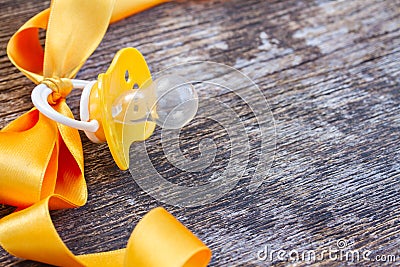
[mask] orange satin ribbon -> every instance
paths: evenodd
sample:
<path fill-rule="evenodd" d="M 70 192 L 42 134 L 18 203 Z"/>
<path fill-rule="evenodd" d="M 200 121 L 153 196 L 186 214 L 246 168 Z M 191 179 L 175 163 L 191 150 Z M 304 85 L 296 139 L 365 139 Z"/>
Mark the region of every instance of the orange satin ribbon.
<path fill-rule="evenodd" d="M 73 255 L 61 240 L 52 223 L 48 209 L 70 208 L 85 205 L 87 197 L 87 190 L 84 178 L 83 155 L 80 137 L 76 130 L 53 121 L 44 116 L 34 108 L 11 123 L 0 131 L 0 203 L 16 206 L 19 211 L 0 219 L 0 245 L 15 256 L 61 266 L 206 266 L 211 256 L 210 250 L 188 230 L 166 211 L 160 208 L 150 211 L 139 223 L 133 232 L 126 249 L 103 253 L 78 256 Z M 72 113 L 64 100 L 73 87 L 69 79 L 74 77 L 86 60 L 99 44 L 109 24 L 137 12 L 166 1 L 167 0 L 102 0 L 92 1 L 70 0 L 53 0 L 50 8 L 38 14 L 23 25 L 11 39 L 7 48 L 8 56 L 15 66 L 35 83 L 46 83 L 54 92 L 48 99 L 53 108 L 61 114 L 73 118 Z M 44 52 L 38 38 L 38 28 L 47 29 Z"/>

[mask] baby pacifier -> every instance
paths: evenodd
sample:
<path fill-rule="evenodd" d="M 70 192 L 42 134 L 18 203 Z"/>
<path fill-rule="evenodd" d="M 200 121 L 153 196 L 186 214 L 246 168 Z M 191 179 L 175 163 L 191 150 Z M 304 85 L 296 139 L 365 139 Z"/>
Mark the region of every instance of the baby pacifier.
<path fill-rule="evenodd" d="M 129 168 L 129 147 L 134 142 L 145 140 L 150 137 L 157 125 L 169 129 L 180 129 L 195 117 L 198 106 L 198 98 L 193 85 L 185 81 L 182 77 L 175 75 L 164 75 L 153 81 L 145 59 L 137 49 L 131 48 L 124 48 L 117 53 L 106 73 L 100 74 L 97 81 L 71 80 L 74 87 L 83 89 L 80 104 L 80 121 L 69 118 L 55 111 L 48 103 L 48 97 L 53 91 L 44 84 L 37 85 L 32 93 L 32 102 L 41 113 L 53 120 L 63 124 L 83 131 L 91 141 L 98 143 L 106 141 L 116 163 L 120 169 L 125 170 Z"/>

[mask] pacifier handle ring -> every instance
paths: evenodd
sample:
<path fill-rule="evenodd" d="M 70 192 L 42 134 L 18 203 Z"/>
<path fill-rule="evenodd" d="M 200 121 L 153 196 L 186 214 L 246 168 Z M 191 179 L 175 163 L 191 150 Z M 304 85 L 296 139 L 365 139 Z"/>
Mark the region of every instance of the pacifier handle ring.
<path fill-rule="evenodd" d="M 79 130 L 83 130 L 89 132 L 96 132 L 99 128 L 99 124 L 97 120 L 83 121 L 79 121 L 65 116 L 54 110 L 50 105 L 47 100 L 49 96 L 54 91 L 44 84 L 38 84 L 33 90 L 31 96 L 32 101 L 34 105 L 42 114 L 51 119 L 62 124 L 66 125 Z M 88 120 L 88 105 L 89 97 L 91 89 L 96 82 L 97 81 L 91 81 L 91 82 L 83 80 L 71 79 L 74 88 L 80 89 L 84 89 L 85 95 L 82 95 L 81 104 L 81 108 L 85 109 L 81 111 L 81 116 L 83 113 L 86 118 L 83 120 Z M 86 106 L 82 104 L 86 104 Z"/>

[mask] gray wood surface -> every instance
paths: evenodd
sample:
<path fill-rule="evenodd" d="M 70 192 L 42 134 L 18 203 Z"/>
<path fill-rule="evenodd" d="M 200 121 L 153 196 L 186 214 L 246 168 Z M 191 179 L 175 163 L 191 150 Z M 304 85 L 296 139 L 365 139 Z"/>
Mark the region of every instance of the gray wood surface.
<path fill-rule="evenodd" d="M 140 218 L 154 207 L 162 205 L 202 239 L 213 251 L 211 266 L 283 266 L 289 263 L 275 258 L 271 261 L 257 260 L 257 252 L 266 246 L 276 249 L 319 252 L 337 247 L 339 239 L 347 243 L 343 250 L 363 251 L 370 250 L 372 261 L 356 262 L 356 266 L 400 265 L 400 167 L 399 137 L 400 129 L 400 30 L 400 1 L 297 1 L 293 0 L 279 1 L 216 1 L 212 0 L 175 2 L 164 4 L 111 25 L 103 41 L 79 73 L 79 79 L 93 79 L 106 70 L 116 51 L 127 46 L 137 47 L 144 55 L 153 72 L 178 63 L 193 60 L 209 60 L 233 66 L 255 81 L 268 101 L 275 120 L 276 134 L 276 146 L 274 162 L 262 185 L 254 193 L 246 190 L 250 180 L 252 163 L 257 160 L 257 134 L 251 148 L 251 161 L 243 178 L 234 189 L 217 201 L 196 208 L 181 208 L 162 203 L 151 197 L 136 184 L 129 172 L 120 171 L 114 163 L 106 144 L 93 144 L 82 134 L 85 162 L 85 172 L 89 193 L 88 203 L 81 208 L 51 212 L 54 223 L 60 235 L 70 249 L 77 254 L 105 251 L 124 247 L 132 230 Z M 49 2 L 13 0 L 0 2 L 0 128 L 32 108 L 30 93 L 34 85 L 10 63 L 6 55 L 6 44 L 11 35 L 30 17 L 49 6 Z M 215 142 L 222 147 L 229 141 L 216 126 L 205 120 L 199 120 L 190 126 L 187 136 L 182 137 L 182 145 L 190 156 L 198 156 L 198 142 L 205 137 L 215 138 Z M 147 142 L 150 148 L 150 156 L 156 168 L 179 182 L 186 179 L 170 165 L 159 144 L 160 129 Z M 0 266 L 43 266 L 40 264 L 16 259 L 0 248 Z M 326 258 L 315 262 L 300 261 L 292 264 L 296 266 L 342 266 L 350 264 L 346 259 L 337 260 Z M 74 91 L 67 99 L 74 113 L 78 114 L 80 92 Z M 215 165 L 224 167 L 229 157 L 223 148 L 217 155 Z M 395 255 L 397 262 L 377 262 L 375 256 Z M 0 208 L 1 218 L 11 212 L 11 207 Z M 244 114 L 243 120 L 251 123 L 252 117 Z M 234 104 L 241 108 L 241 100 L 233 99 Z"/>

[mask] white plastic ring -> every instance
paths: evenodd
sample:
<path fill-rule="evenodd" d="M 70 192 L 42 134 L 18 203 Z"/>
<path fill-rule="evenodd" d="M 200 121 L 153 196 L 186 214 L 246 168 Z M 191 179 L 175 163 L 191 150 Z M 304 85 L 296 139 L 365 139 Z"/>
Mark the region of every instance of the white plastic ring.
<path fill-rule="evenodd" d="M 51 119 L 62 124 L 69 126 L 76 129 L 83 130 L 89 132 L 95 132 L 99 129 L 99 124 L 97 120 L 86 121 L 78 121 L 65 116 L 61 114 L 56 111 L 49 105 L 48 100 L 49 95 L 54 92 L 44 84 L 39 84 L 33 89 L 31 96 L 32 101 L 34 105 L 42 114 Z M 86 120 L 88 119 L 88 96 L 90 95 L 90 91 L 91 87 L 96 83 L 82 80 L 77 80 L 73 79 L 72 82 L 74 88 L 82 89 L 87 87 L 85 91 L 86 95 L 84 102 L 86 101 L 87 104 L 86 109 L 84 112 L 87 116 Z"/>
<path fill-rule="evenodd" d="M 85 122 L 89 121 L 90 119 L 89 104 L 89 102 L 91 91 L 94 85 L 97 81 L 90 81 L 84 88 L 81 95 L 80 106 L 80 119 Z M 95 132 L 88 131 L 84 131 L 86 135 L 89 139 L 90 140 L 95 143 L 102 143 L 102 139 L 101 141 L 96 135 Z"/>

